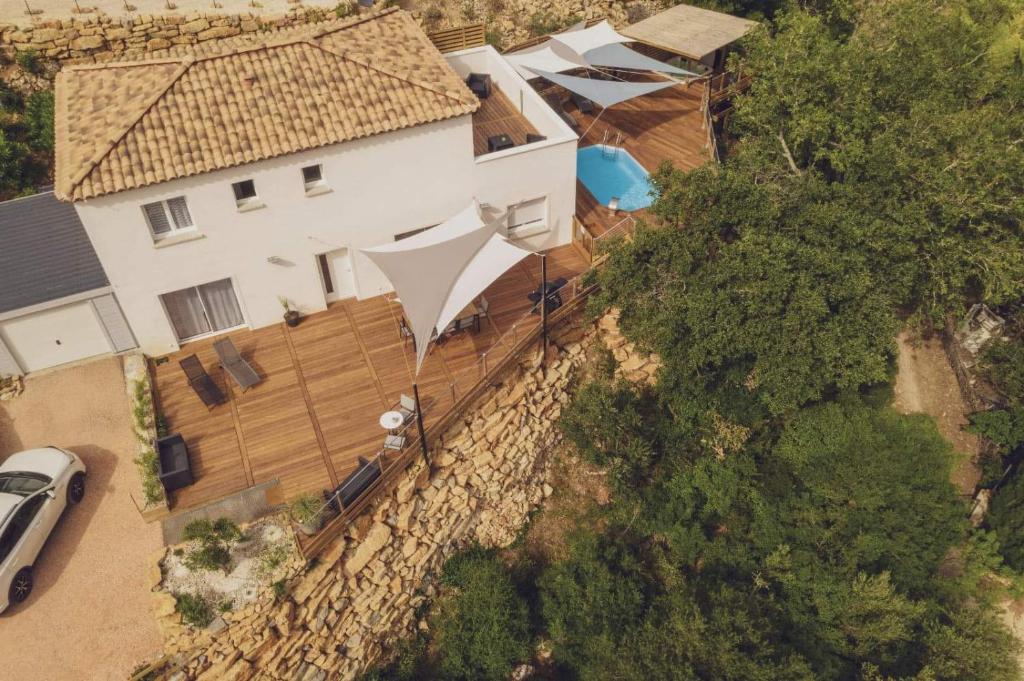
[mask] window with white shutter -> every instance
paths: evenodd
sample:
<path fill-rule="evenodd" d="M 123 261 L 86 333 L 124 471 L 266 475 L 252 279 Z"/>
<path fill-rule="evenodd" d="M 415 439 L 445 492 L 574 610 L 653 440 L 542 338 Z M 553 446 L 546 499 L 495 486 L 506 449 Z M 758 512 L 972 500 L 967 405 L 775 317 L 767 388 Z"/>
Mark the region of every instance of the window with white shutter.
<path fill-rule="evenodd" d="M 194 229 L 194 224 L 184 197 L 174 197 L 167 200 L 144 204 L 142 208 L 154 239 L 158 240 L 182 231 Z"/>

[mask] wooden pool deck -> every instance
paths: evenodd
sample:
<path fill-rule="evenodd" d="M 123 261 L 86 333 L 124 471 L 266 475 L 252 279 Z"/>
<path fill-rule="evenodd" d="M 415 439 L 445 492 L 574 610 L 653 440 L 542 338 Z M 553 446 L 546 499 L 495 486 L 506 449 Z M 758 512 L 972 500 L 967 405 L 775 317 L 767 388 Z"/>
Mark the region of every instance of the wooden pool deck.
<path fill-rule="evenodd" d="M 279 324 L 255 330 L 240 330 L 227 334 L 264 380 L 243 393 L 218 366 L 211 337 L 186 344 L 176 353 L 151 360 L 156 406 L 170 432 L 181 432 L 189 448 L 196 483 L 171 495 L 172 513 L 195 509 L 265 481 L 280 480 L 282 497 L 290 500 L 302 493 L 331 488 L 356 468 L 358 456 L 371 457 L 379 450 L 386 433 L 377 422 L 381 414 L 397 403 L 401 394 L 411 394 L 415 361 L 411 343 L 400 338 L 398 328 L 401 306 L 384 295 L 361 301 L 351 299 L 333 303 L 327 310 L 307 316 L 295 329 Z M 531 304 L 525 295 L 540 285 L 540 259 L 531 256 L 498 279 L 484 294 L 491 307 L 479 333 L 462 333 L 432 348 L 421 373 L 419 385 L 427 426 L 475 384 L 481 374 L 481 354 L 487 352 L 489 362 L 497 362 L 510 349 L 513 325 L 517 334 L 539 324 L 539 316 L 529 315 Z M 189 386 L 177 361 L 194 352 L 229 400 L 208 411 Z M 548 278 L 571 277 L 586 270 L 587 262 L 570 244 L 548 252 Z"/>
<path fill-rule="evenodd" d="M 707 144 L 708 135 L 704 125 L 705 115 L 701 108 L 705 86 L 704 81 L 682 84 L 622 103 L 606 110 L 598 117 L 599 109 L 593 114 L 583 114 L 570 102 L 564 109 L 579 123 L 580 147 L 603 143 L 624 147 L 648 172 L 655 172 L 662 162 L 669 161 L 678 169 L 689 170 L 700 166 L 712 159 Z M 592 196 L 582 183 L 577 182 L 576 215 L 594 236 L 600 236 L 629 215 L 638 219 L 645 216 L 646 211 L 617 211 L 614 216 Z"/>

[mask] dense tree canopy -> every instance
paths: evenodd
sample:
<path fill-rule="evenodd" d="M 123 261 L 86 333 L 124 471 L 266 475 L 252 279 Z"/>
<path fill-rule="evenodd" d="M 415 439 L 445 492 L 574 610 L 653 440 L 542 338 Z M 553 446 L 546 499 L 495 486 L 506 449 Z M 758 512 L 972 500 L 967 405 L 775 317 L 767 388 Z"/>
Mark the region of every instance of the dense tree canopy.
<path fill-rule="evenodd" d="M 612 499 L 595 520 L 573 528 L 568 554 L 532 568 L 519 590 L 527 599 L 532 635 L 550 642 L 554 663 L 547 679 L 728 679 L 998 680 L 1019 678 L 1014 639 L 994 614 L 990 575 L 1004 557 L 1014 566 L 1024 565 L 1024 545 L 1016 538 L 1024 524 L 1024 474 L 993 504 L 993 531 L 974 531 L 966 523 L 967 508 L 949 481 L 953 451 L 928 417 L 900 415 L 890 407 L 895 333 L 905 323 L 934 327 L 975 301 L 1019 306 L 1024 297 L 1024 4 L 1018 0 L 896 0 L 886 2 L 709 0 L 710 5 L 771 19 L 745 41 L 740 62 L 755 78 L 730 115 L 722 165 L 685 172 L 666 166 L 656 172 L 655 224 L 615 248 L 600 274 L 594 313 L 617 307 L 626 338 L 659 355 L 664 363 L 652 387 L 616 380 L 600 361 L 561 417 L 562 431 L 582 458 L 606 471 Z M 981 365 L 1010 400 L 1009 408 L 975 419 L 1011 449 L 1024 429 L 1020 343 L 996 344 Z M 495 625 L 517 638 L 519 625 L 503 620 Z"/>

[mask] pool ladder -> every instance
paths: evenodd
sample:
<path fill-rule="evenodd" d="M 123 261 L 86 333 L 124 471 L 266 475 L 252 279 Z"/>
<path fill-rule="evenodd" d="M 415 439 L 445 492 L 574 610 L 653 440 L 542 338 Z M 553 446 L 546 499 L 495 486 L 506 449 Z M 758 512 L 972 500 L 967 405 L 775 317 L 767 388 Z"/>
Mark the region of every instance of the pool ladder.
<path fill-rule="evenodd" d="M 609 160 L 616 160 L 622 141 L 622 136 L 621 132 L 616 132 L 614 139 L 614 144 L 609 144 L 611 137 L 609 129 L 605 129 L 602 137 L 601 148 L 602 157 Z"/>

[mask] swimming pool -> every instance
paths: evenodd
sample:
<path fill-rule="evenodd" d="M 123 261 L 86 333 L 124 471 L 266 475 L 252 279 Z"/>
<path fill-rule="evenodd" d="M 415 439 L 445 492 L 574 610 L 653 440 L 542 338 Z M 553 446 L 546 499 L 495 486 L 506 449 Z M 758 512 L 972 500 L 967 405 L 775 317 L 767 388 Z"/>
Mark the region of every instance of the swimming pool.
<path fill-rule="evenodd" d="M 613 197 L 619 197 L 619 210 L 632 211 L 650 206 L 654 198 L 649 194 L 652 188 L 647 171 L 624 149 L 602 145 L 594 145 L 578 149 L 577 154 L 577 176 L 599 203 L 606 206 Z"/>

